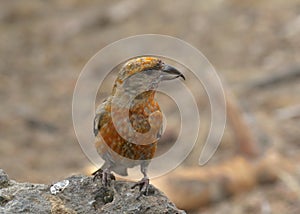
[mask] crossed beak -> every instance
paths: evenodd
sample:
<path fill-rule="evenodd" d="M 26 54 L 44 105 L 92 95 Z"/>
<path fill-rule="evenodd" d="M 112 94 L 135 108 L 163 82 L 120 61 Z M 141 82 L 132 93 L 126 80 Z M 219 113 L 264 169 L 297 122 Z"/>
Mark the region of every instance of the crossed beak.
<path fill-rule="evenodd" d="M 175 68 L 169 65 L 164 65 L 164 67 L 162 69 L 162 80 L 170 80 L 175 79 L 180 77 L 184 80 L 185 80 L 185 76 Z"/>

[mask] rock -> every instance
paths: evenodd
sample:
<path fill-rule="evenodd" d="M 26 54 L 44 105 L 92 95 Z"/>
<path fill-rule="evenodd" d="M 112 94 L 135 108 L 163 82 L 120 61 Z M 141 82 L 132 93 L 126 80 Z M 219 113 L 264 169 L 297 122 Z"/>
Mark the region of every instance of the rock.
<path fill-rule="evenodd" d="M 1 169 L 0 170 L 0 189 L 9 185 L 9 178 L 7 174 Z"/>
<path fill-rule="evenodd" d="M 56 183 L 52 185 L 24 183 L 19 183 L 9 179 L 6 173 L 0 169 L 0 213 L 37 213 L 41 214 L 46 213 L 62 214 L 89 213 L 162 213 L 176 213 L 180 214 L 185 212 L 177 209 L 173 203 L 160 191 L 151 185 L 149 195 L 139 197 L 139 188 L 131 189 L 133 182 L 121 181 L 113 181 L 110 188 L 104 188 L 98 180 L 94 182 L 92 178 L 82 175 L 72 176 Z"/>

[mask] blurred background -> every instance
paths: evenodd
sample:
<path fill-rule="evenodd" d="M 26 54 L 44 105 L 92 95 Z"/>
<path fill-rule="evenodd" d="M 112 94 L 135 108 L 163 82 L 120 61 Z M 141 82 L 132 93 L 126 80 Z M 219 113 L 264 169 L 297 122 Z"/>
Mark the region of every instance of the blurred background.
<path fill-rule="evenodd" d="M 299 165 L 300 139 L 299 129 L 300 122 L 300 0 L 282 1 L 278 0 L 250 1 L 225 0 L 199 1 L 184 1 L 174 0 L 156 1 L 133 0 L 91 1 L 67 0 L 40 1 L 36 0 L 26 1 L 1 1 L 0 14 L 0 96 L 1 100 L 0 111 L 0 167 L 8 173 L 11 179 L 22 181 L 51 183 L 75 173 L 88 173 L 91 165 L 79 146 L 73 128 L 71 110 L 72 95 L 77 78 L 86 62 L 99 50 L 110 43 L 125 37 L 146 33 L 167 34 L 184 40 L 196 47 L 209 59 L 222 79 L 231 104 L 228 125 L 220 148 L 208 165 L 213 168 L 223 164 L 224 161 L 233 161 L 224 170 L 228 173 L 239 173 L 234 167 L 236 162 L 242 161 L 242 174 L 253 170 L 254 181 L 250 188 L 241 187 L 242 191 L 231 190 L 219 197 L 214 197 L 206 202 L 195 200 L 193 206 L 188 206 L 174 199 L 176 204 L 192 213 L 300 213 L 300 169 Z M 271 179 L 257 179 L 256 169 L 261 162 L 265 163 L 263 171 L 267 171 L 266 176 L 274 176 L 274 182 L 269 182 Z M 200 152 L 195 151 L 186 161 L 182 168 L 192 167 Z M 238 142 L 244 137 L 253 141 L 254 153 L 248 145 L 243 151 L 243 142 Z M 217 180 L 225 182 L 220 184 L 221 190 L 230 178 L 220 175 Z M 183 194 L 190 195 L 189 188 L 195 189 L 191 183 Z M 201 178 L 193 178 L 193 174 L 185 173 L 199 183 Z M 205 100 L 201 100 L 204 109 L 209 108 Z M 157 185 L 164 190 L 164 185 L 157 180 Z M 273 167 L 269 175 L 269 164 Z M 172 198 L 172 190 L 167 195 Z M 281 171 L 276 171 L 277 164 Z M 215 177 L 214 173 L 206 176 Z"/>

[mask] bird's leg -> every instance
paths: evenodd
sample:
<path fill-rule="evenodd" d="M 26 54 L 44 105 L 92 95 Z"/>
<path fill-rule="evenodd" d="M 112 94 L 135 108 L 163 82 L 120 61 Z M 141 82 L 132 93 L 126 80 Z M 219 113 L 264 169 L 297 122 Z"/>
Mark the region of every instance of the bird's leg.
<path fill-rule="evenodd" d="M 93 173 L 91 174 L 94 175 L 93 181 L 94 181 L 98 178 L 100 178 L 102 185 L 106 187 L 110 186 L 111 181 L 116 179 L 115 178 L 115 177 L 111 172 L 110 168 L 107 168 L 103 169 L 101 168 L 99 169 Z"/>
<path fill-rule="evenodd" d="M 150 184 L 149 179 L 147 175 L 148 162 L 146 162 L 141 164 L 141 171 L 144 176 L 142 179 L 132 186 L 132 188 L 136 188 L 134 187 L 139 186 L 140 192 L 140 196 L 143 195 L 148 195 L 149 186 Z"/>

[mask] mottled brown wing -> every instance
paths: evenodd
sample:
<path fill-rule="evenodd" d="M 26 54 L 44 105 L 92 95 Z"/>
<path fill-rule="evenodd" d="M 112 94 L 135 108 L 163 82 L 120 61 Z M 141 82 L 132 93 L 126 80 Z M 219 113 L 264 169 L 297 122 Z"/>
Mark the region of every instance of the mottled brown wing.
<path fill-rule="evenodd" d="M 97 136 L 100 129 L 103 124 L 104 120 L 103 119 L 104 115 L 108 113 L 105 111 L 105 107 L 107 102 L 106 99 L 103 103 L 98 106 L 95 114 L 93 128 L 94 135 Z"/>

